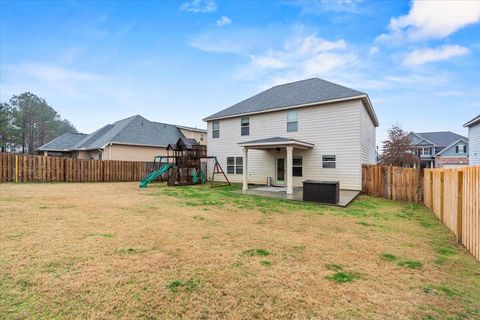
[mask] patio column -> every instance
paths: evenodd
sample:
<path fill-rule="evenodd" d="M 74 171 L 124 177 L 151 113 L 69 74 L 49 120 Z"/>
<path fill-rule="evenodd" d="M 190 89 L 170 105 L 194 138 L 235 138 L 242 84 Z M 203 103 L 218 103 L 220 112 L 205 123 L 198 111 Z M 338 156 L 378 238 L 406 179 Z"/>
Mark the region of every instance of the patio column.
<path fill-rule="evenodd" d="M 286 163 L 287 169 L 287 194 L 293 194 L 293 148 L 292 146 L 288 146 L 286 147 L 287 155 L 287 165 Z"/>
<path fill-rule="evenodd" d="M 248 189 L 248 183 L 247 179 L 248 171 L 248 149 L 245 147 L 243 147 L 243 185 L 242 189 L 243 191 L 247 191 Z"/>

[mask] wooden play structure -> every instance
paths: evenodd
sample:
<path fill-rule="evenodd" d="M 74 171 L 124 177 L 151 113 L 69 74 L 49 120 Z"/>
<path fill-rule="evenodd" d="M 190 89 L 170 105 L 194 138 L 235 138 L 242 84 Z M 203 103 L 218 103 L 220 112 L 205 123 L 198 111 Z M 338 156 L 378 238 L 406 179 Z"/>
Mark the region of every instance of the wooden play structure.
<path fill-rule="evenodd" d="M 144 179 L 140 183 L 140 187 L 145 187 L 151 182 L 155 180 L 160 181 L 165 181 L 171 186 L 200 184 L 210 182 L 212 186 L 230 185 L 229 180 L 218 162 L 216 156 L 207 156 L 207 146 L 198 144 L 194 139 L 184 138 L 179 138 L 175 144 L 169 144 L 166 149 L 167 151 L 167 156 L 156 156 L 154 159 L 154 170 Z M 215 175 L 223 177 L 223 181 L 215 181 Z"/>

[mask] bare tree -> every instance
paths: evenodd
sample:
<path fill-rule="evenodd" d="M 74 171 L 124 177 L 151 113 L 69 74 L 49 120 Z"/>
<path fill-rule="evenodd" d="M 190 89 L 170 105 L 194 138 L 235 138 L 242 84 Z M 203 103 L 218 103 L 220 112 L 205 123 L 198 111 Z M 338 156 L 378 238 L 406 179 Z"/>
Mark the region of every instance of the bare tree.
<path fill-rule="evenodd" d="M 386 165 L 405 166 L 411 166 L 418 165 L 419 160 L 414 149 L 411 144 L 411 140 L 408 133 L 403 130 L 399 125 L 393 125 L 388 131 L 388 136 L 387 140 L 383 141 L 383 154 L 381 158 L 381 162 Z"/>

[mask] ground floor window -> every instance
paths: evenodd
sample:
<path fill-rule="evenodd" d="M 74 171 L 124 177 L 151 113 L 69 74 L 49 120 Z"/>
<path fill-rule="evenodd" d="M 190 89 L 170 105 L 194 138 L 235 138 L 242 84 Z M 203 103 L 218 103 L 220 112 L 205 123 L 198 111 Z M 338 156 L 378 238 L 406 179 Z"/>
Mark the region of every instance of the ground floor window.
<path fill-rule="evenodd" d="M 303 173 L 303 160 L 301 156 L 294 156 L 293 159 L 293 176 L 302 177 Z"/>
<path fill-rule="evenodd" d="M 325 155 L 323 156 L 322 157 L 322 167 L 325 168 L 336 168 L 336 156 L 334 155 Z"/>
<path fill-rule="evenodd" d="M 243 174 L 243 157 L 227 157 L 227 174 Z"/>

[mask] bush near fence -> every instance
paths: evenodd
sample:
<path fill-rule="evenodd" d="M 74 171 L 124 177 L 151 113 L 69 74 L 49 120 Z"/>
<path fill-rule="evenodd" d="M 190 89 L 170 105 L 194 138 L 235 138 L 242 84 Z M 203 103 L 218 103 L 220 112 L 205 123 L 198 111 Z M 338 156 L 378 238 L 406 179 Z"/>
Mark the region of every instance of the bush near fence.
<path fill-rule="evenodd" d="M 417 169 L 375 165 L 363 165 L 362 192 L 367 194 L 395 200 L 405 200 L 424 204 L 433 211 L 440 221 L 448 227 L 456 236 L 458 241 L 468 249 L 476 259 L 480 261 L 480 166 L 476 166 L 447 169 L 426 169 L 421 171 Z"/>
<path fill-rule="evenodd" d="M 142 179 L 154 169 L 154 162 L 121 161 L 109 160 L 89 160 L 58 157 L 4 153 L 0 153 L 0 182 L 117 182 L 138 181 Z"/>

